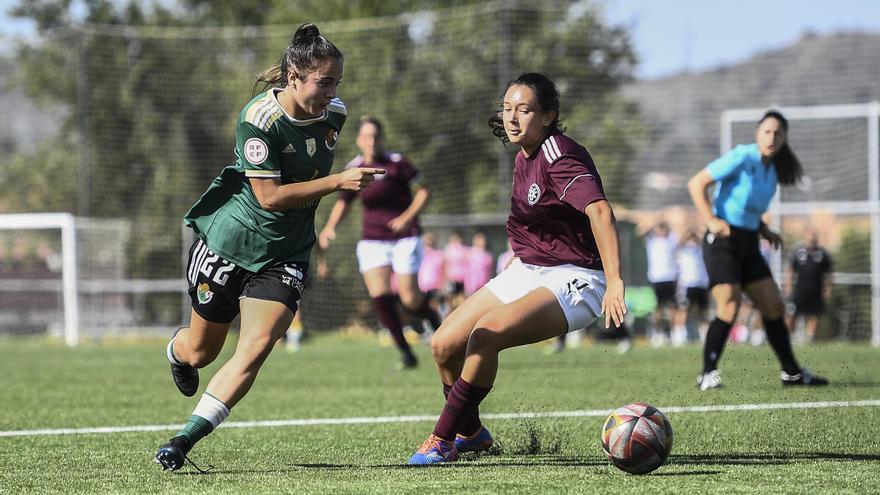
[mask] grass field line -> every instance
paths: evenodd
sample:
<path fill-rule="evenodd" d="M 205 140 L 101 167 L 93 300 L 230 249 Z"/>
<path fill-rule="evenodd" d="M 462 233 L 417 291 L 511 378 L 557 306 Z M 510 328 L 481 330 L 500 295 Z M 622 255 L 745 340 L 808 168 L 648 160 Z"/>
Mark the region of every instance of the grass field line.
<path fill-rule="evenodd" d="M 693 406 L 678 406 L 658 407 L 666 414 L 730 412 L 797 409 L 851 408 L 864 407 L 880 407 L 880 400 L 856 400 L 854 401 L 834 401 L 775 403 L 763 403 Z M 385 423 L 423 422 L 436 421 L 438 415 L 412 415 L 408 416 L 389 416 L 299 419 L 247 421 L 232 421 L 221 424 L 222 428 L 250 428 L 296 426 L 347 425 Z M 23 430 L 0 431 L 0 437 L 79 435 L 89 434 L 170 431 L 179 430 L 181 424 L 171 425 L 149 425 Z M 548 418 L 603 417 L 610 413 L 608 409 L 542 412 L 481 413 L 481 419 L 525 419 Z"/>

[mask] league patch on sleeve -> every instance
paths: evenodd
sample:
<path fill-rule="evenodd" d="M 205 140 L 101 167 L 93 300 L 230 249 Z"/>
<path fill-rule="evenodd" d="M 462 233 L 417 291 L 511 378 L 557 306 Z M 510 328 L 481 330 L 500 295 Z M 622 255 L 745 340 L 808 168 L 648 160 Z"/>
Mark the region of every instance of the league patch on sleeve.
<path fill-rule="evenodd" d="M 249 138 L 244 144 L 244 155 L 247 161 L 252 164 L 257 165 L 264 163 L 268 157 L 268 148 L 265 142 L 258 138 Z"/>

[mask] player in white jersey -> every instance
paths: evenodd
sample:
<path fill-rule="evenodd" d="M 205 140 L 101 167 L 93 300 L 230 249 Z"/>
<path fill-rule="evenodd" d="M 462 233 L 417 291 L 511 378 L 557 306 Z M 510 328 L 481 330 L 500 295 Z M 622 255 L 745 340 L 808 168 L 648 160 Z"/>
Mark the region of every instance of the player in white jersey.
<path fill-rule="evenodd" d="M 678 246 L 678 236 L 670 231 L 669 227 L 664 221 L 655 226 L 645 238 L 648 267 L 647 277 L 653 288 L 657 302 L 653 315 L 650 339 L 653 346 L 663 345 L 666 341 L 671 329 L 666 327 L 671 327 L 672 315 L 676 306 L 676 282 L 678 278 L 678 270 L 676 258 L 676 250 Z"/>
<path fill-rule="evenodd" d="M 700 335 L 704 336 L 708 323 L 708 290 L 709 280 L 702 254 L 702 250 L 699 235 L 693 231 L 688 231 L 676 251 L 676 258 L 679 271 L 678 275 L 677 294 L 678 309 L 675 316 L 671 339 L 672 346 L 680 346 L 688 341 L 687 324 L 689 314 L 698 319 L 698 330 Z"/>

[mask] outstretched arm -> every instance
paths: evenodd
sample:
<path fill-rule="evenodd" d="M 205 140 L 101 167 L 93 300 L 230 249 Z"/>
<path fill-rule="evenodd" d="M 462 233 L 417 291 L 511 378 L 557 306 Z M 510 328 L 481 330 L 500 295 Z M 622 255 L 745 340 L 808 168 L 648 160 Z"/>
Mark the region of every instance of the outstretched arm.
<path fill-rule="evenodd" d="M 261 207 L 267 211 L 282 211 L 303 205 L 336 191 L 361 191 L 374 181 L 374 175 L 385 174 L 384 169 L 376 168 L 350 168 L 340 173 L 317 179 L 296 183 L 282 184 L 278 178 L 262 179 L 251 178 L 250 183 Z"/>
<path fill-rule="evenodd" d="M 602 310 L 605 315 L 605 327 L 609 328 L 612 321 L 616 327 L 621 327 L 626 312 L 624 284 L 620 274 L 620 263 L 619 238 L 613 211 L 606 199 L 589 204 L 584 211 L 589 219 L 593 235 L 596 241 L 606 278 L 607 286 L 602 305 Z"/>

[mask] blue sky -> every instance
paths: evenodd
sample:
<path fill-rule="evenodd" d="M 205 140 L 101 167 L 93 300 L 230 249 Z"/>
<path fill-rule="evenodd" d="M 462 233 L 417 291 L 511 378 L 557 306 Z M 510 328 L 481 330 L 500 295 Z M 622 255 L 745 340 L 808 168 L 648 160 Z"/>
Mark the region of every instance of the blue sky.
<path fill-rule="evenodd" d="M 782 47 L 795 42 L 806 32 L 825 34 L 838 31 L 862 31 L 880 33 L 880 0 L 588 0 L 600 5 L 608 21 L 630 27 L 641 63 L 636 75 L 643 78 L 657 78 L 687 70 L 698 71 L 745 60 L 755 53 Z M 5 13 L 15 4 L 17 0 L 0 0 L 0 46 L 9 46 L 9 38 L 33 35 L 32 23 L 13 19 Z"/>
<path fill-rule="evenodd" d="M 645 78 L 655 78 L 678 73 L 684 70 L 699 71 L 744 60 L 756 53 L 786 46 L 795 42 L 806 32 L 824 34 L 840 31 L 860 31 L 880 33 L 880 0 L 595 0 L 604 11 L 607 20 L 630 27 L 641 63 L 636 75 Z"/>

